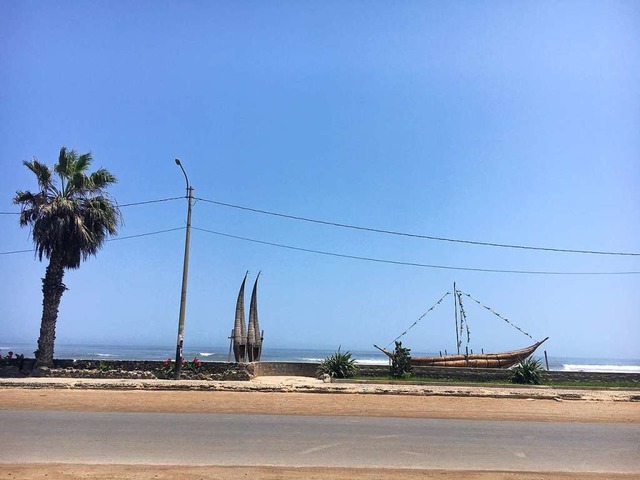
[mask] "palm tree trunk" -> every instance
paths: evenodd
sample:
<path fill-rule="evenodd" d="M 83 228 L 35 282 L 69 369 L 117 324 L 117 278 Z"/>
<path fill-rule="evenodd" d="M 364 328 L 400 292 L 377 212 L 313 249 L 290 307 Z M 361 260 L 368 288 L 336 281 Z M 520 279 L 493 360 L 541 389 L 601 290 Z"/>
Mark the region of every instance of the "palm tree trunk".
<path fill-rule="evenodd" d="M 36 358 L 37 362 L 36 366 L 40 366 L 53 367 L 53 360 L 55 336 L 55 330 L 61 298 L 66 288 L 62 281 L 64 274 L 64 268 L 60 254 L 52 253 L 49 264 L 46 270 L 46 274 L 42 281 L 43 301 L 43 309 L 38 347 Z"/>

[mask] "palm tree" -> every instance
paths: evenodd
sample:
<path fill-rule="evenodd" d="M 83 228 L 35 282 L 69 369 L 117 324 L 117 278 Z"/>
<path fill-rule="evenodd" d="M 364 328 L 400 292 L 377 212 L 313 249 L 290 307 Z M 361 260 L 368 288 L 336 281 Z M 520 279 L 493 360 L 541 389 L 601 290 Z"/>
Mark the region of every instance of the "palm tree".
<path fill-rule="evenodd" d="M 65 270 L 79 268 L 81 261 L 97 253 L 109 236 L 117 234 L 117 227 L 121 222 L 121 215 L 115 203 L 105 192 L 106 188 L 118 181 L 108 170 L 101 168 L 90 174 L 86 173 L 92 162 L 91 152 L 80 155 L 61 147 L 59 158 L 52 171 L 48 166 L 36 160 L 23 162 L 25 166 L 35 174 L 39 189 L 37 193 L 26 191 L 17 191 L 13 203 L 21 205 L 20 226 L 30 226 L 36 254 L 41 262 L 44 256 L 50 261 L 42 281 L 43 307 L 38 347 L 36 354 L 37 366 L 53 366 L 55 331 L 61 297 L 67 288 L 62 282 Z"/>

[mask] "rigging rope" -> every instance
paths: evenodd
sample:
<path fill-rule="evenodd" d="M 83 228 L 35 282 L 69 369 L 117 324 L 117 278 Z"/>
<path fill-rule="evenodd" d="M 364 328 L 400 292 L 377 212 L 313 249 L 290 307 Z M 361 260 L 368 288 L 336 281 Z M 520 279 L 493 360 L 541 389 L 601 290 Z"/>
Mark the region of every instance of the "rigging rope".
<path fill-rule="evenodd" d="M 470 341 L 470 332 L 467 317 L 462 302 L 461 294 L 462 292 L 456 289 L 456 293 L 458 298 L 458 303 L 460 311 L 461 320 L 460 325 L 460 333 L 458 343 L 458 348 L 460 348 L 462 343 L 463 329 L 463 325 L 466 330 L 467 338 L 467 347 Z"/>
<path fill-rule="evenodd" d="M 419 323 L 424 317 L 438 306 L 444 299 L 448 295 L 452 292 L 446 292 L 442 297 L 423 314 L 410 326 L 406 330 L 393 340 L 386 345 L 385 348 L 389 347 L 392 344 L 403 336 L 411 329 Z"/>
<path fill-rule="evenodd" d="M 531 335 L 512 323 L 506 318 L 501 315 L 490 307 L 485 305 L 467 293 L 461 291 L 459 292 L 463 294 L 469 298 L 474 301 L 479 305 L 492 313 L 519 331 L 533 340 L 533 338 Z"/>

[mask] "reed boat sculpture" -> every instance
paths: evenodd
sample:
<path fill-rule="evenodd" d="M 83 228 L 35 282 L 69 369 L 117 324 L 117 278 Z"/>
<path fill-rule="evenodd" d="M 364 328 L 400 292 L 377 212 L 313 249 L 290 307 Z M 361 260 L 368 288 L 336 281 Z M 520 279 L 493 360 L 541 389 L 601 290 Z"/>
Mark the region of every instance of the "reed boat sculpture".
<path fill-rule="evenodd" d="M 466 330 L 467 336 L 467 345 L 469 339 L 469 331 L 464 308 L 462 302 L 462 296 L 465 295 L 527 336 L 531 338 L 531 336 L 489 307 L 484 305 L 469 295 L 456 289 L 455 282 L 453 292 L 455 307 L 455 314 L 457 349 L 457 354 L 446 354 L 437 356 L 411 357 L 411 366 L 442 367 L 494 368 L 508 368 L 522 361 L 532 355 L 537 348 L 550 337 L 547 337 L 526 347 L 516 350 L 494 353 L 469 353 L 467 346 L 464 353 L 460 353 L 461 339 Z M 410 327 L 392 342 L 397 341 L 420 321 L 428 313 L 441 303 L 444 298 L 452 292 L 448 292 L 432 307 Z M 394 354 L 385 348 L 374 345 L 391 359 Z"/>
<path fill-rule="evenodd" d="M 257 296 L 257 289 L 260 272 L 256 278 L 251 295 L 248 327 L 245 322 L 244 293 L 248 271 L 244 277 L 238 295 L 236 304 L 234 328 L 231 332 L 230 339 L 229 361 L 233 352 L 236 363 L 260 361 L 264 334 L 260 329 L 258 317 Z"/>
<path fill-rule="evenodd" d="M 247 350 L 247 338 L 244 307 L 244 293 L 246 281 L 249 272 L 247 271 L 241 284 L 236 303 L 235 318 L 234 327 L 231 334 L 232 349 L 236 363 L 243 362 L 245 361 Z"/>
<path fill-rule="evenodd" d="M 258 281 L 261 272 L 259 272 L 256 278 L 252 292 L 250 303 L 249 322 L 247 336 L 247 351 L 248 361 L 251 362 L 260 361 L 262 346 L 264 332 L 260 331 L 258 316 L 257 299 L 257 291 Z"/>

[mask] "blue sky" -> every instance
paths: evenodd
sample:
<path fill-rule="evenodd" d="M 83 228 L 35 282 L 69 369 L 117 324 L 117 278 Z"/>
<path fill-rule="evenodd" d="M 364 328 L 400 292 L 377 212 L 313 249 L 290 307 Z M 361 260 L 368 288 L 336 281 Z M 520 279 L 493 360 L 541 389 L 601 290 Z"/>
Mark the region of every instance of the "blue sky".
<path fill-rule="evenodd" d="M 21 161 L 33 158 L 52 164 L 61 145 L 94 153 L 94 167 L 105 166 L 120 179 L 112 194 L 122 203 L 183 195 L 184 179 L 172 159 L 181 157 L 198 197 L 292 214 L 384 229 L 490 242 L 629 252 L 640 252 L 640 135 L 640 6 L 633 2 L 2 2 L 0 11 L 0 212 L 16 211 L 10 201 L 16 190 L 37 188 Z M 545 348 L 553 355 L 639 358 L 640 275 L 539 276 L 439 270 L 356 261 L 288 250 L 193 231 L 185 344 L 224 346 L 232 325 L 236 294 L 246 269 L 253 279 L 261 269 L 260 316 L 267 346 L 370 348 L 372 343 L 388 343 L 456 283 L 462 290 L 487 303 L 537 338 L 551 337 Z M 175 345 L 185 232 L 179 232 L 112 242 L 77 271 L 67 272 L 58 326 L 58 342 L 153 344 Z M 194 227 L 304 248 L 408 262 L 494 269 L 600 272 L 640 270 L 640 258 L 510 250 L 388 236 L 295 222 L 198 202 L 194 206 Z M 41 280 L 45 266 L 28 254 L 0 255 L 0 342 L 36 341 L 41 313 Z M 186 202 L 172 202 L 124 208 L 123 236 L 185 226 Z M 525 346 L 531 340 L 480 309 L 467 305 L 474 349 L 501 350 Z M 419 351 L 451 350 L 456 346 L 450 301 L 428 316 L 405 339 L 405 344 Z M 28 230 L 18 228 L 15 215 L 0 215 L 0 252 L 30 248 Z"/>

